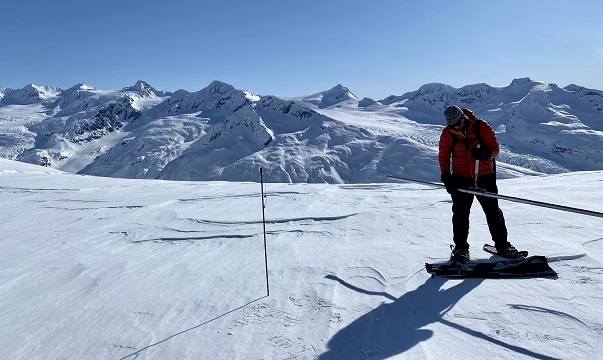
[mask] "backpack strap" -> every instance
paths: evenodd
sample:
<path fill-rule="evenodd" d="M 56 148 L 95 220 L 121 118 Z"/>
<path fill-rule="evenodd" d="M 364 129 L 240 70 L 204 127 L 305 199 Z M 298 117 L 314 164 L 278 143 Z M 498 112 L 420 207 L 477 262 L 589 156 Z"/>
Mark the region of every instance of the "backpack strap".
<path fill-rule="evenodd" d="M 472 127 L 474 135 L 474 138 L 468 138 L 462 139 L 467 150 L 467 151 L 471 150 L 469 148 L 468 140 L 472 140 L 475 139 L 479 141 L 480 147 L 485 148 L 483 141 L 480 130 L 481 123 L 485 121 L 481 119 L 476 119 Z M 451 133 L 452 139 L 452 152 L 454 152 L 454 148 L 456 144 L 459 140 L 459 136 L 453 132 Z M 493 173 L 496 177 L 496 159 L 492 159 L 493 161 Z"/>
<path fill-rule="evenodd" d="M 481 124 L 483 120 L 479 119 L 476 119 L 473 126 L 473 132 L 475 137 L 478 141 L 481 147 L 485 147 L 484 146 L 480 131 L 480 124 Z"/>
<path fill-rule="evenodd" d="M 472 128 L 474 133 L 474 137 L 472 138 L 463 138 L 462 140 L 468 152 L 470 150 L 469 148 L 468 141 L 471 140 L 477 139 L 481 147 L 484 147 L 480 132 L 480 123 L 484 120 L 478 119 L 476 119 L 474 123 Z M 452 140 L 452 152 L 454 152 L 454 148 L 456 144 L 459 140 L 459 137 L 457 133 L 453 132 L 451 132 Z"/>
<path fill-rule="evenodd" d="M 484 122 L 486 121 L 477 118 L 473 126 L 473 130 L 475 138 L 477 139 L 480 145 L 480 147 L 484 148 L 485 147 L 481 136 L 480 129 L 480 123 Z M 496 159 L 494 158 L 492 159 L 493 165 L 493 172 L 495 178 L 496 176 Z"/>

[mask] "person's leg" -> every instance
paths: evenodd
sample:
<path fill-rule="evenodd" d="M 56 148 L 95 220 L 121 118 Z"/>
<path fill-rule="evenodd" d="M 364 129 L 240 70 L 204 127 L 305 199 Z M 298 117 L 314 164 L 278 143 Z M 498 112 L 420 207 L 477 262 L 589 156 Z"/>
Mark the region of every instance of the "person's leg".
<path fill-rule="evenodd" d="M 473 195 L 459 192 L 456 192 L 451 195 L 453 203 L 452 210 L 453 214 L 452 218 L 453 230 L 453 240 L 456 248 L 461 249 L 468 249 L 469 247 L 467 240 L 469 231 L 469 219 L 470 211 L 473 200 Z"/>
<path fill-rule="evenodd" d="M 498 199 L 485 197 L 481 196 L 477 196 L 478 201 L 484 211 L 491 236 L 497 248 L 503 248 L 509 245 L 508 240 L 508 233 L 505 222 L 504 215 L 498 204 Z M 498 193 L 498 191 L 495 178 L 493 174 L 481 176 L 478 180 L 478 186 L 483 189 L 491 193 Z"/>

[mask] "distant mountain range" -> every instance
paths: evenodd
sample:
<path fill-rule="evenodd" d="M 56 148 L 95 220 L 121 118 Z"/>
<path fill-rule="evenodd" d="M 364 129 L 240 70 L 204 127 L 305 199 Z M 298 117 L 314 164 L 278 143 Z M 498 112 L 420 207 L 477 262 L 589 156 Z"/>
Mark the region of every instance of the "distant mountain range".
<path fill-rule="evenodd" d="M 415 91 L 378 100 L 357 97 L 343 85 L 313 95 L 290 98 L 257 95 L 216 80 L 197 92 L 181 90 L 172 93 L 157 90 L 143 81 L 117 91 L 99 90 L 81 83 L 66 90 L 45 86 L 29 85 L 17 90 L 0 87 L 0 157 L 46 166 L 74 173 L 111 177 L 198 180 L 256 181 L 260 165 L 265 169 L 267 180 L 272 182 L 353 183 L 384 182 L 386 174 L 401 174 L 424 180 L 438 180 L 437 144 L 444 122 L 442 111 L 447 106 L 453 104 L 472 109 L 478 117 L 488 120 L 496 130 L 502 149 L 499 159 L 498 176 L 505 177 L 603 169 L 603 92 L 574 85 L 562 87 L 521 77 L 505 87 L 493 87 L 486 84 L 468 85 L 458 89 L 444 84 L 427 84 Z"/>

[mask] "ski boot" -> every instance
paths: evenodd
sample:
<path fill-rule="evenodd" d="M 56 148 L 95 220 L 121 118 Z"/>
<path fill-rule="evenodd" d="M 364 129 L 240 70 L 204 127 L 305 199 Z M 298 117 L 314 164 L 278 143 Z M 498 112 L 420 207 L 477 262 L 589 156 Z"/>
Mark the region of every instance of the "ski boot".
<path fill-rule="evenodd" d="M 511 244 L 507 242 L 505 245 L 496 247 L 497 254 L 506 258 L 513 259 L 523 258 L 527 256 L 527 252 L 523 251 L 519 251 Z"/>
<path fill-rule="evenodd" d="M 452 260 L 460 263 L 464 263 L 470 260 L 470 256 L 469 251 L 467 248 L 459 248 L 457 245 L 456 247 L 452 245 L 451 244 L 451 248 L 452 252 L 450 260 Z"/>

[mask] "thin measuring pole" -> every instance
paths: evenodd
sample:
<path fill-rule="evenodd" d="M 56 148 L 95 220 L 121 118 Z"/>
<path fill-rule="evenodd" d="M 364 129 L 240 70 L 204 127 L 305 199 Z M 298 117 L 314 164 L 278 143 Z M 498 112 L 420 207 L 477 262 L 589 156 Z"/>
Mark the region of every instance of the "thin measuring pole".
<path fill-rule="evenodd" d="M 548 208 L 585 215 L 603 218 L 603 213 L 595 211 L 572 207 L 537 201 L 515 197 L 508 196 L 487 192 L 480 189 L 457 189 L 457 191 L 478 196 L 493 198 L 532 205 Z M 445 188 L 445 185 L 437 183 L 429 182 L 394 176 L 388 175 L 386 177 L 393 180 L 405 182 L 413 182 L 439 188 Z"/>
<path fill-rule="evenodd" d="M 476 159 L 475 162 L 474 179 L 474 185 L 476 188 L 478 187 L 477 182 L 478 182 L 479 166 L 479 159 Z M 478 150 L 480 148 L 480 144 L 478 144 L 477 147 Z"/>
<path fill-rule="evenodd" d="M 263 230 L 264 242 L 265 264 L 266 282 L 267 296 L 269 296 L 269 283 L 268 271 L 267 248 L 266 231 L 265 210 L 264 192 L 263 173 L 263 169 L 261 166 L 260 168 L 261 186 L 262 204 Z"/>

